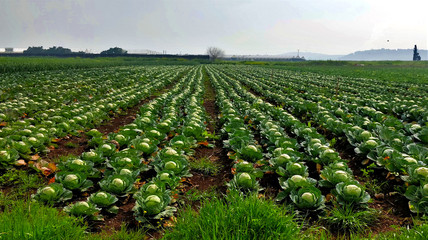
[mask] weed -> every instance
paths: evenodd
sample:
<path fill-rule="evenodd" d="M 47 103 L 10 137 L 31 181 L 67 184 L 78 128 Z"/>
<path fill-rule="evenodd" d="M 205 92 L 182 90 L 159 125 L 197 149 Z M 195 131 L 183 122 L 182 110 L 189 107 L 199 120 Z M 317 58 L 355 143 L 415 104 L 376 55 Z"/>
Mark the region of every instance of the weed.
<path fill-rule="evenodd" d="M 368 229 L 370 225 L 375 222 L 378 218 L 380 214 L 378 210 L 372 209 L 356 209 L 349 206 L 345 207 L 340 205 L 336 205 L 328 211 L 326 216 L 321 216 L 320 218 L 321 222 L 323 222 L 332 229 L 340 233 L 361 233 Z"/>
<path fill-rule="evenodd" d="M 4 211 L 0 215 L 0 229 L 0 239 L 40 239 L 84 239 L 86 227 L 83 224 L 83 219 L 68 216 L 54 208 L 48 207 L 36 202 L 18 200 L 20 201 L 9 201 L 9 204 L 6 204 Z"/>
<path fill-rule="evenodd" d="M 361 170 L 363 174 L 362 179 L 365 183 L 365 187 L 368 192 L 370 195 L 374 195 L 378 193 L 382 192 L 383 187 L 388 184 L 387 180 L 381 183 L 376 179 L 373 178 L 374 172 L 374 168 L 375 170 L 376 166 L 373 162 L 371 165 L 367 166 L 367 168 L 366 169 L 362 168 Z"/>
<path fill-rule="evenodd" d="M 72 154 L 68 154 L 68 155 L 57 157 L 59 158 L 53 159 L 53 161 L 54 163 L 58 163 L 65 162 L 70 159 L 77 159 L 80 157 Z"/>
<path fill-rule="evenodd" d="M 194 161 L 190 161 L 190 168 L 208 175 L 215 175 L 219 172 L 220 168 L 219 164 L 213 161 L 206 157 L 202 157 L 204 158 L 196 159 Z"/>
<path fill-rule="evenodd" d="M 65 145 L 65 147 L 70 148 L 77 148 L 80 146 L 78 144 L 71 142 L 67 142 Z"/>
<path fill-rule="evenodd" d="M 9 198 L 22 198 L 29 195 L 30 191 L 36 189 L 40 187 L 44 184 L 43 179 L 37 174 L 33 174 L 26 170 L 19 170 L 13 168 L 4 173 L 0 178 L 1 187 L 3 188 L 5 187 L 10 188 L 7 194 Z"/>
<path fill-rule="evenodd" d="M 191 189 L 185 193 L 184 198 L 188 199 L 190 201 L 198 201 L 212 199 L 218 197 L 218 193 L 216 191 L 215 187 L 212 187 L 207 190 L 203 191 L 196 189 Z"/>

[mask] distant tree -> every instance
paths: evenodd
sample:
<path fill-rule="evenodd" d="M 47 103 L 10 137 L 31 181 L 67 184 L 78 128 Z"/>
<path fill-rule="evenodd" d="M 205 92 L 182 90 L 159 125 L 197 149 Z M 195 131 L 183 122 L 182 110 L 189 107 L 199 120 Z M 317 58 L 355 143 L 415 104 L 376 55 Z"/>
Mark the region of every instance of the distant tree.
<path fill-rule="evenodd" d="M 420 61 L 421 59 L 421 58 L 417 50 L 417 45 L 414 46 L 413 57 L 413 61 Z"/>
<path fill-rule="evenodd" d="M 54 46 L 44 51 L 46 54 L 51 55 L 61 55 L 70 54 L 72 53 L 71 49 L 60 47 L 62 46 L 58 47 Z"/>
<path fill-rule="evenodd" d="M 39 46 L 41 47 L 28 47 L 26 51 L 25 49 L 23 52 L 25 54 L 43 54 L 43 46 Z"/>
<path fill-rule="evenodd" d="M 41 46 L 39 47 L 28 47 L 28 49 L 23 52 L 24 54 L 39 55 L 59 55 L 72 54 L 72 53 L 71 49 L 60 47 L 58 47 L 54 46 L 48 49 L 43 49 L 43 47 Z"/>
<path fill-rule="evenodd" d="M 127 54 L 127 51 L 123 49 L 118 47 L 113 47 L 115 48 L 111 48 L 107 50 L 101 52 L 100 54 L 103 55 L 122 55 Z"/>
<path fill-rule="evenodd" d="M 215 60 L 221 58 L 225 56 L 225 52 L 221 49 L 216 47 L 209 47 L 207 50 L 207 54 L 209 55 L 210 59 L 214 61 Z"/>

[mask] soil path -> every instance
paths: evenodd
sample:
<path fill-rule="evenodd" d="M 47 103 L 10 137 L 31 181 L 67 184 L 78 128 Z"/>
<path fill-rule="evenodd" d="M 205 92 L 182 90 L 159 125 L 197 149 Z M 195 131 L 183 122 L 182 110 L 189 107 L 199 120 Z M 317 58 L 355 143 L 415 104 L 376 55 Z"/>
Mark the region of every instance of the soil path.
<path fill-rule="evenodd" d="M 206 158 L 220 166 L 220 171 L 214 175 L 209 175 L 192 170 L 193 177 L 190 178 L 186 181 L 190 184 L 185 189 L 186 192 L 192 189 L 196 189 L 200 191 L 204 191 L 214 189 L 220 193 L 226 193 L 226 189 L 225 182 L 229 181 L 232 178 L 231 169 L 232 164 L 227 155 L 227 151 L 223 148 L 223 144 L 221 140 L 210 140 L 210 144 L 214 144 L 214 148 L 208 148 L 202 145 L 195 149 L 195 160 Z M 203 75 L 204 73 L 204 84 L 205 90 L 204 94 L 203 105 L 210 119 L 207 123 L 207 132 L 210 134 L 214 134 L 219 131 L 220 127 L 217 121 L 217 117 L 219 116 L 219 110 L 215 103 L 215 91 L 210 82 L 209 78 L 204 68 Z"/>

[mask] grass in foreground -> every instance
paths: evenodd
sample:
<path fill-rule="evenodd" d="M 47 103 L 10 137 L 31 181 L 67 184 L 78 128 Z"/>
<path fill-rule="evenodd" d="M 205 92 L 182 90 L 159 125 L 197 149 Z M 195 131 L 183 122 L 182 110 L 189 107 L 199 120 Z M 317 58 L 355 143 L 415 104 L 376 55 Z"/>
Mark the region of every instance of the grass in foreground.
<path fill-rule="evenodd" d="M 138 229 L 134 231 L 130 231 L 127 229 L 125 224 L 124 223 L 119 231 L 112 232 L 108 232 L 104 231 L 100 233 L 93 234 L 89 236 L 87 236 L 87 239 L 96 240 L 139 240 L 146 239 L 145 236 L 145 231 Z"/>
<path fill-rule="evenodd" d="M 20 240 L 29 239 L 59 239 L 63 240 L 70 239 L 80 239 L 84 237 L 86 228 L 83 223 L 83 220 L 78 218 L 72 217 L 58 211 L 57 209 L 45 206 L 38 203 L 21 201 L 9 201 L 4 210 L 0 215 L 0 239 Z"/>
<path fill-rule="evenodd" d="M 205 202 L 198 213 L 194 210 L 188 208 L 179 215 L 176 227 L 166 231 L 164 239 L 238 239 L 242 240 L 247 239 L 297 239 L 300 228 L 299 225 L 293 220 L 293 216 L 289 214 L 282 208 L 270 200 L 260 199 L 255 195 L 248 196 L 244 198 L 238 192 L 231 192 L 223 199 L 216 198 Z"/>

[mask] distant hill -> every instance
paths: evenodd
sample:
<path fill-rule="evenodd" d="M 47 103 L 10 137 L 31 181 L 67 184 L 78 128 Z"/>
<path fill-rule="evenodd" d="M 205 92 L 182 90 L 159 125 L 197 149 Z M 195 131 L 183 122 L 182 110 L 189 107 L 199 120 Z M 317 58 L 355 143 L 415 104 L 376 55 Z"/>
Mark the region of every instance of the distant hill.
<path fill-rule="evenodd" d="M 370 61 L 395 60 L 408 61 L 412 61 L 413 57 L 413 49 L 374 49 L 372 50 L 358 51 L 354 53 L 349 54 L 339 58 L 339 60 L 362 61 Z M 424 50 L 418 49 L 418 51 L 421 57 L 421 60 L 428 60 L 428 51 Z"/>
<path fill-rule="evenodd" d="M 331 55 L 318 53 L 306 52 L 289 52 L 287 53 L 286 53 L 278 55 L 276 56 L 285 57 L 290 57 L 300 55 L 298 56 L 303 57 L 307 60 L 340 60 L 338 59 L 342 57 L 345 55 Z"/>

